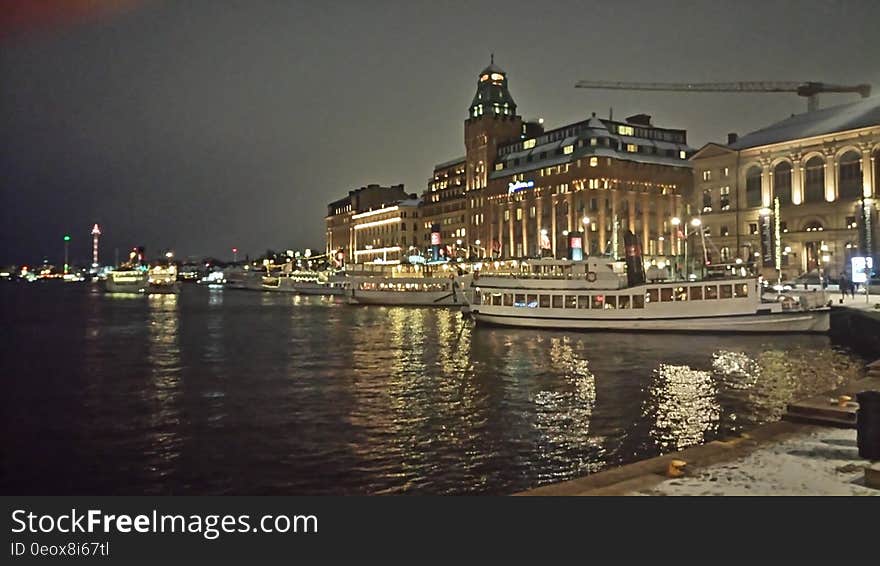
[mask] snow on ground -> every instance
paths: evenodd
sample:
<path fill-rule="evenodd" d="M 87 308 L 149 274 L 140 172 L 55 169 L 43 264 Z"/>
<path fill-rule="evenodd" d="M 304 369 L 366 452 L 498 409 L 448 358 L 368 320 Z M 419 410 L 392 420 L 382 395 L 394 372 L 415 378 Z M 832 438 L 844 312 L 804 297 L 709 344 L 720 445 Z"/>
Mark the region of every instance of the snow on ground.
<path fill-rule="evenodd" d="M 857 434 L 854 429 L 821 429 L 816 431 L 789 438 L 761 448 L 741 459 L 696 470 L 693 476 L 667 480 L 651 489 L 639 493 L 643 495 L 880 495 L 880 490 L 864 486 L 864 468 L 869 462 L 858 457 Z"/>

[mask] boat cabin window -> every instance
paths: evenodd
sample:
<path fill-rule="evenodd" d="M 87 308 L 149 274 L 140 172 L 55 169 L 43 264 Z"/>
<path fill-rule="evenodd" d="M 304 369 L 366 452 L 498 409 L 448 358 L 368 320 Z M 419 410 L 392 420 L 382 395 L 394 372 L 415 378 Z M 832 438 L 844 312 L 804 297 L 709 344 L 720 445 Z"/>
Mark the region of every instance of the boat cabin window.
<path fill-rule="evenodd" d="M 552 298 L 552 307 L 555 308 L 563 308 L 563 296 L 561 295 L 553 295 Z"/>
<path fill-rule="evenodd" d="M 605 308 L 608 309 L 616 309 L 617 307 L 617 297 L 615 296 L 606 296 L 605 299 Z"/>
<path fill-rule="evenodd" d="M 474 294 L 474 302 L 477 306 L 478 305 L 482 304 L 482 295 L 483 293 L 481 291 L 477 290 Z"/>
<path fill-rule="evenodd" d="M 654 303 L 659 301 L 659 290 L 655 288 L 651 288 L 653 289 L 648 289 L 647 296 L 647 302 Z"/>
<path fill-rule="evenodd" d="M 605 305 L 605 295 L 596 295 L 592 297 L 592 309 L 603 309 Z"/>
<path fill-rule="evenodd" d="M 514 306 L 520 307 L 524 307 L 526 306 L 525 299 L 525 294 L 516 294 L 515 297 L 514 302 Z"/>
<path fill-rule="evenodd" d="M 542 308 L 546 308 L 550 307 L 550 295 L 547 295 L 543 294 L 539 296 L 539 306 Z"/>
<path fill-rule="evenodd" d="M 535 308 L 538 306 L 538 302 L 537 295 L 535 294 L 528 294 L 526 303 L 529 308 Z"/>
<path fill-rule="evenodd" d="M 690 300 L 702 300 L 703 296 L 703 290 L 702 286 L 693 286 L 689 288 L 690 296 L 689 295 Z"/>
<path fill-rule="evenodd" d="M 577 295 L 565 295 L 565 308 L 569 309 L 573 309 L 577 308 Z"/>
<path fill-rule="evenodd" d="M 506 306 L 513 306 L 513 294 L 509 293 L 505 293 L 503 299 L 503 305 Z"/>
<path fill-rule="evenodd" d="M 734 285 L 734 296 L 737 298 L 744 298 L 748 297 L 748 283 L 740 283 Z"/>
<path fill-rule="evenodd" d="M 684 301 L 688 300 L 688 295 L 686 287 L 677 287 L 675 290 L 675 301 Z"/>
<path fill-rule="evenodd" d="M 490 303 L 494 306 L 500 306 L 502 303 L 502 295 L 499 293 L 494 293 L 496 294 L 492 294 L 492 303 Z"/>
<path fill-rule="evenodd" d="M 662 288 L 660 291 L 660 297 L 662 302 L 671 302 L 673 299 L 673 294 L 674 288 Z"/>
<path fill-rule="evenodd" d="M 709 286 L 705 286 L 705 296 L 704 294 L 706 300 L 713 300 L 718 298 L 717 286 L 713 285 Z"/>
<path fill-rule="evenodd" d="M 578 298 L 578 308 L 581 309 L 586 309 L 590 308 L 590 300 L 589 296 L 585 295 L 580 295 Z"/>
<path fill-rule="evenodd" d="M 721 299 L 729 299 L 733 297 L 732 289 L 732 285 L 719 285 L 719 294 Z"/>
<path fill-rule="evenodd" d="M 628 309 L 630 304 L 630 296 L 628 295 L 618 296 L 618 308 L 621 309 Z"/>
<path fill-rule="evenodd" d="M 640 309 L 644 308 L 645 302 L 645 297 L 642 295 L 632 295 L 632 308 L 636 309 Z"/>

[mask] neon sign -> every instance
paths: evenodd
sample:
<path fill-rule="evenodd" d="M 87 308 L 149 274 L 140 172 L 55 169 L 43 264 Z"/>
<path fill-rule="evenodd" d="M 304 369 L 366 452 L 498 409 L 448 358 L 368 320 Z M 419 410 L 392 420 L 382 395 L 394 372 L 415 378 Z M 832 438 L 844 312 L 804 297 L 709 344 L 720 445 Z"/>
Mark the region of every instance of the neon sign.
<path fill-rule="evenodd" d="M 534 187 L 534 183 L 533 179 L 528 181 L 510 182 L 508 185 L 508 194 L 512 194 L 521 190 Z"/>

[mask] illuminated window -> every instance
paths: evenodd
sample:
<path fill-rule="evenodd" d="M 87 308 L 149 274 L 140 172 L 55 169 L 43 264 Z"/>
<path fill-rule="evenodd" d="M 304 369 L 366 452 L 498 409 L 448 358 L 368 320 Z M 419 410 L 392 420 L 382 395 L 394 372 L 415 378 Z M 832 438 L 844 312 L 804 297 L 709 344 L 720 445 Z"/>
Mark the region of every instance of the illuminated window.
<path fill-rule="evenodd" d="M 525 149 L 529 149 L 534 148 L 536 144 L 536 140 L 534 139 L 530 139 L 523 142 L 523 148 Z"/>
<path fill-rule="evenodd" d="M 729 169 L 728 167 L 724 167 L 723 170 L 723 175 L 726 179 L 729 175 Z"/>
<path fill-rule="evenodd" d="M 531 206 L 529 210 L 529 217 L 531 218 L 535 218 L 536 216 L 536 208 L 535 206 Z"/>
<path fill-rule="evenodd" d="M 720 188 L 720 206 L 721 210 L 730 210 L 730 186 L 725 186 Z"/>
<path fill-rule="evenodd" d="M 565 154 L 569 154 L 573 153 L 574 147 L 573 145 L 568 145 L 563 148 L 563 153 Z"/>
<path fill-rule="evenodd" d="M 626 151 L 634 153 L 638 151 L 638 146 L 634 144 L 627 144 L 626 147 Z"/>
<path fill-rule="evenodd" d="M 687 158 L 686 153 L 684 150 L 681 150 L 679 153 L 680 160 L 681 159 L 685 159 Z"/>
<path fill-rule="evenodd" d="M 491 78 L 494 81 L 501 81 L 505 78 L 504 77 L 502 74 L 496 73 L 492 73 Z"/>
<path fill-rule="evenodd" d="M 594 167 L 598 166 L 598 158 L 596 157 L 591 157 L 589 161 L 589 163 L 590 167 Z"/>
<path fill-rule="evenodd" d="M 702 175 L 703 181 L 710 181 L 711 179 L 711 171 L 707 170 L 706 170 L 702 172 Z"/>
<path fill-rule="evenodd" d="M 590 145 L 592 146 L 596 146 L 598 141 L 597 138 L 591 138 L 590 141 Z"/>
<path fill-rule="evenodd" d="M 518 220 L 522 220 L 522 210 L 521 208 L 517 208 L 516 211 L 516 219 Z"/>
<path fill-rule="evenodd" d="M 500 163 L 496 163 L 495 168 L 496 171 L 499 171 L 504 169 L 504 163 L 502 162 L 498 162 Z"/>
<path fill-rule="evenodd" d="M 509 221 L 510 219 L 510 210 L 505 210 L 504 213 L 504 221 Z"/>
<path fill-rule="evenodd" d="M 627 126 L 622 125 L 618 126 L 618 133 L 621 135 L 626 135 L 630 136 L 634 135 L 634 128 L 631 126 Z"/>

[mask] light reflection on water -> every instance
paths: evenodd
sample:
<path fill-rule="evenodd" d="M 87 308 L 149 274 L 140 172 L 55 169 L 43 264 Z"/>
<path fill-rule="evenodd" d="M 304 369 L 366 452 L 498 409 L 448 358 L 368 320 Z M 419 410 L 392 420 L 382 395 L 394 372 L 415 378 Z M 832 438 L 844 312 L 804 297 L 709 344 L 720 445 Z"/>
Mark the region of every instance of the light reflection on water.
<path fill-rule="evenodd" d="M 861 374 L 863 361 L 819 336 L 743 337 L 578 333 L 474 327 L 455 310 L 390 307 L 351 307 L 334 298 L 213 290 L 187 285 L 181 295 L 116 298 L 78 286 L 0 289 L 16 332 L 5 343 L 2 369 L 7 391 L 0 402 L 8 421 L 10 462 L 0 476 L 3 491 L 53 493 L 508 493 L 741 432 L 745 428 L 779 418 L 791 398 L 825 391 Z"/>

